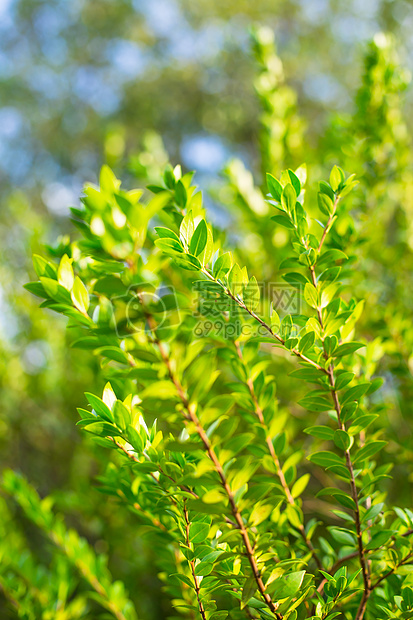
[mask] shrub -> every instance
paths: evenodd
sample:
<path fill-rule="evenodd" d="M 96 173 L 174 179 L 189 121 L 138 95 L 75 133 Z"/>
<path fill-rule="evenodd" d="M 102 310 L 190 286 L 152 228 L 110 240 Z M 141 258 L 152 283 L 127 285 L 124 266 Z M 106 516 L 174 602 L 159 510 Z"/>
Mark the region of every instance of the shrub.
<path fill-rule="evenodd" d="M 53 504 L 57 494 L 42 498 L 19 473 L 5 471 L 1 488 L 13 501 L 0 500 L 0 587 L 18 617 L 56 619 L 110 617 L 125 620 L 147 617 L 148 581 L 141 580 L 129 594 L 121 580 L 113 580 L 108 566 L 129 585 L 154 570 L 137 553 L 136 541 L 146 540 L 163 586 L 168 618 L 229 618 L 342 619 L 411 618 L 413 609 L 412 550 L 413 512 L 393 504 L 406 503 L 410 487 L 399 483 L 410 475 L 410 431 L 402 414 L 408 414 L 411 400 L 411 287 L 412 259 L 411 212 L 412 166 L 409 134 L 403 119 L 400 97 L 408 76 L 399 68 L 391 37 L 377 36 L 367 50 L 364 73 L 352 117 L 335 116 L 315 152 L 308 146 L 293 90 L 287 85 L 268 29 L 255 29 L 252 44 L 260 67 L 255 85 L 262 107 L 260 140 L 262 169 L 269 173 L 260 189 L 241 161 L 230 161 L 212 193 L 232 217 L 225 233 L 214 209 L 204 209 L 202 194 L 180 167 L 164 166 L 165 154 L 157 141 L 130 161 L 130 168 L 146 182 L 147 190 L 124 191 L 109 167 L 102 167 L 99 186 L 86 185 L 80 209 L 72 209 L 81 238 L 71 243 L 66 236 L 48 253 L 54 258 L 33 257 L 39 281 L 27 285 L 47 309 L 68 317 L 68 339 L 85 367 L 98 366 L 102 390 L 76 396 L 85 443 L 106 467 L 95 486 L 111 500 L 93 510 L 123 568 L 67 524 Z M 328 180 L 306 185 L 306 166 L 296 167 L 305 152 L 311 179 L 336 160 L 359 177 L 360 184 L 334 165 Z M 84 481 L 88 476 L 73 459 L 80 482 L 60 507 L 85 501 Z M 42 423 L 26 415 L 25 426 Z M 116 526 L 121 530 L 115 541 L 111 537 Z M 395 485 L 389 474 L 395 464 Z M 75 525 L 83 534 L 84 521 Z M 123 523 L 127 509 L 132 517 Z"/>
<path fill-rule="evenodd" d="M 85 208 L 73 210 L 82 238 L 69 247 L 58 265 L 36 255 L 34 263 L 39 280 L 26 287 L 45 300 L 42 305 L 68 317 L 73 346 L 95 351 L 108 382 L 101 395 L 86 394 L 89 407 L 79 409 L 79 426 L 109 452 L 107 472 L 99 481 L 103 491 L 128 504 L 163 550 L 158 560 L 171 596 L 181 613 L 214 620 L 225 618 L 330 619 L 337 618 L 411 618 L 413 603 L 411 570 L 413 512 L 385 504 L 385 483 L 391 469 L 390 458 L 379 455 L 386 450 L 382 400 L 375 395 L 383 381 L 375 375 L 374 344 L 356 339 L 356 325 L 363 312 L 363 301 L 351 297 L 352 261 L 337 229 L 341 218 L 349 218 L 345 197 L 358 182 L 334 165 L 328 181 L 319 182 L 316 205 L 304 206 L 305 167 L 284 172 L 279 180 L 268 173 L 268 201 L 274 214 L 268 220 L 289 230 L 291 250 L 280 266 L 285 285 L 259 282 L 220 242 L 218 230 L 207 221 L 201 194 L 179 167 L 165 169 L 163 185 L 149 186 L 154 198 L 143 200 L 140 190 L 124 191 L 108 166 L 102 168 L 99 187 L 86 186 L 82 201 Z M 29 507 L 19 480 L 9 473 L 7 491 L 15 490 L 24 510 L 59 546 L 70 546 L 56 539 L 54 518 L 48 509 L 42 519 L 35 495 L 29 490 Z M 295 369 L 290 374 L 297 402 L 282 406 L 283 394 L 276 395 L 277 377 L 271 370 L 276 355 L 284 357 L 278 373 L 287 372 L 293 361 Z M 97 598 L 108 610 L 112 591 L 109 581 Z M 114 617 L 134 617 L 128 610 Z M 309 217 L 319 209 L 317 222 Z"/>

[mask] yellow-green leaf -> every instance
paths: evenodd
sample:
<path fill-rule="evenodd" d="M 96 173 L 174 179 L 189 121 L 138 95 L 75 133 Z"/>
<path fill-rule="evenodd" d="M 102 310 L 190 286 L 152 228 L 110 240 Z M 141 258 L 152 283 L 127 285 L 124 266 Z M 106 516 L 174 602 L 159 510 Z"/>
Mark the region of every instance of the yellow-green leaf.
<path fill-rule="evenodd" d="M 84 314 L 88 314 L 87 313 L 89 306 L 89 295 L 87 290 L 80 278 L 76 276 L 71 293 L 71 297 L 74 304 L 77 309 Z"/>
<path fill-rule="evenodd" d="M 62 258 L 58 270 L 58 282 L 65 288 L 70 291 L 72 290 L 74 282 L 74 275 L 72 265 L 72 260 L 65 254 Z"/>

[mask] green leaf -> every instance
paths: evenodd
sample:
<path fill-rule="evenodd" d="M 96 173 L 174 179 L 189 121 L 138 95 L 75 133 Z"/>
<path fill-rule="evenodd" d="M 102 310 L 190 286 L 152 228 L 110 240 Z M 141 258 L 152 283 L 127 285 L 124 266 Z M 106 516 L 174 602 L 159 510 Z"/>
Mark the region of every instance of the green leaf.
<path fill-rule="evenodd" d="M 185 208 L 187 201 L 187 194 L 186 189 L 183 183 L 182 184 L 182 180 L 178 180 L 178 181 L 175 186 L 175 198 L 177 203 L 182 209 Z"/>
<path fill-rule="evenodd" d="M 69 291 L 61 285 L 55 280 L 50 278 L 44 277 L 40 277 L 40 282 L 48 296 L 60 303 L 64 304 L 71 305 L 72 299 Z"/>
<path fill-rule="evenodd" d="M 91 393 L 85 393 L 85 396 L 95 412 L 100 416 L 109 422 L 113 422 L 113 418 L 112 413 L 107 405 L 103 401 L 102 399 L 95 395 Z"/>
<path fill-rule="evenodd" d="M 201 562 L 195 566 L 195 574 L 198 576 L 204 576 L 208 575 L 212 572 L 213 568 L 213 563 L 205 562 Z"/>
<path fill-rule="evenodd" d="M 169 575 L 171 578 L 175 578 L 184 583 L 192 589 L 194 588 L 194 584 L 189 577 L 182 573 L 173 573 Z"/>
<path fill-rule="evenodd" d="M 318 193 L 317 200 L 318 198 L 318 205 L 320 210 L 324 215 L 328 215 L 328 216 L 332 214 L 334 207 L 333 201 L 329 198 L 329 196 L 324 193 Z"/>
<path fill-rule="evenodd" d="M 184 249 L 180 241 L 175 239 L 171 237 L 164 237 L 155 240 L 155 245 L 161 249 L 165 253 L 174 255 L 176 253 L 183 253 Z"/>
<path fill-rule="evenodd" d="M 93 422 L 89 423 L 85 422 L 82 426 L 83 430 L 84 430 L 102 437 L 118 437 L 122 435 L 122 431 L 113 425 L 106 422 Z"/>
<path fill-rule="evenodd" d="M 299 590 L 304 578 L 305 572 L 304 570 L 283 575 L 272 582 L 268 586 L 268 590 L 271 594 L 272 598 L 277 601 L 295 596 Z"/>
<path fill-rule="evenodd" d="M 207 241 L 208 235 L 206 222 L 202 219 L 197 226 L 191 239 L 189 247 L 189 253 L 195 256 L 199 256 L 205 248 Z"/>
<path fill-rule="evenodd" d="M 125 430 L 131 421 L 131 413 L 127 408 L 122 401 L 116 399 L 113 409 L 113 415 L 116 425 Z"/>
<path fill-rule="evenodd" d="M 271 324 L 271 328 L 274 333 L 278 333 L 280 326 L 281 323 L 280 318 L 278 314 L 274 308 L 271 308 L 270 320 Z"/>
<path fill-rule="evenodd" d="M 311 435 L 319 438 L 325 440 L 334 440 L 334 432 L 330 427 L 319 425 L 315 425 L 317 426 L 312 426 L 308 428 L 304 429 L 304 432 Z"/>
<path fill-rule="evenodd" d="M 212 489 L 206 493 L 202 496 L 202 501 L 207 504 L 216 504 L 220 502 L 224 499 L 224 497 L 222 493 L 219 489 Z"/>
<path fill-rule="evenodd" d="M 173 189 L 175 185 L 176 181 L 173 171 L 173 170 L 172 166 L 168 163 L 165 167 L 164 174 L 164 180 L 165 184 L 169 189 Z"/>
<path fill-rule="evenodd" d="M 76 276 L 72 289 L 71 296 L 73 303 L 78 310 L 86 315 L 89 307 L 89 295 L 87 290 L 80 278 Z"/>
<path fill-rule="evenodd" d="M 384 503 L 378 503 L 378 504 L 371 506 L 364 514 L 361 519 L 361 522 L 365 522 L 370 520 L 372 521 L 382 512 L 384 507 Z"/>
<path fill-rule="evenodd" d="M 304 297 L 309 306 L 315 309 L 317 308 L 318 304 L 318 294 L 317 290 L 314 286 L 314 285 L 308 282 L 307 282 L 304 289 Z"/>
<path fill-rule="evenodd" d="M 39 278 L 44 277 L 53 279 L 57 279 L 57 269 L 54 264 L 47 261 L 42 257 L 36 254 L 34 254 L 32 258 L 34 267 L 36 274 Z"/>
<path fill-rule="evenodd" d="M 281 184 L 274 176 L 269 173 L 266 174 L 268 188 L 270 193 L 277 202 L 281 202 L 281 197 L 283 189 Z"/>
<path fill-rule="evenodd" d="M 353 499 L 345 492 L 339 489 L 332 487 L 326 487 L 317 493 L 316 497 L 329 496 L 334 497 L 334 499 L 347 509 L 356 510 L 356 505 Z"/>
<path fill-rule="evenodd" d="M 343 197 L 349 194 L 359 183 L 358 179 L 350 183 L 348 183 L 348 180 L 347 180 L 344 188 L 340 190 L 340 196 Z"/>
<path fill-rule="evenodd" d="M 191 209 L 185 216 L 182 221 L 180 227 L 180 237 L 188 246 L 189 244 L 195 229 L 194 221 Z"/>
<path fill-rule="evenodd" d="M 325 194 L 333 201 L 334 201 L 335 197 L 334 191 L 332 189 L 329 184 L 324 181 L 320 181 L 319 184 L 319 191 Z"/>
<path fill-rule="evenodd" d="M 310 349 L 313 345 L 315 341 L 315 333 L 313 332 L 308 332 L 300 339 L 299 344 L 299 351 L 303 353 L 304 353 Z"/>
<path fill-rule="evenodd" d="M 180 245 L 181 245 L 180 240 L 176 233 L 171 230 L 164 227 L 155 227 L 155 230 L 159 237 L 162 238 L 168 239 L 169 238 L 174 240 Z"/>
<path fill-rule="evenodd" d="M 295 482 L 291 490 L 291 495 L 295 498 L 299 497 L 303 492 L 307 486 L 310 479 L 310 474 L 305 474 Z"/>
<path fill-rule="evenodd" d="M 357 411 L 358 407 L 358 403 L 356 402 L 350 402 L 342 406 L 341 414 L 341 418 L 342 422 L 346 422 L 354 417 L 354 416 Z"/>
<path fill-rule="evenodd" d="M 252 574 L 246 581 L 243 587 L 242 591 L 241 606 L 243 610 L 249 601 L 254 595 L 257 589 L 256 579 Z"/>
<path fill-rule="evenodd" d="M 175 263 L 179 265 L 181 268 L 194 271 L 198 271 L 202 268 L 201 264 L 197 258 L 188 254 L 184 254 L 180 255 L 176 254 L 173 254 L 173 258 Z"/>
<path fill-rule="evenodd" d="M 291 315 L 287 315 L 282 319 L 281 324 L 280 334 L 282 338 L 286 340 L 289 338 L 293 328 L 293 324 Z"/>
<path fill-rule="evenodd" d="M 243 287 L 243 279 L 242 270 L 236 262 L 232 268 L 228 276 L 228 286 L 230 290 L 234 296 L 241 295 Z"/>
<path fill-rule="evenodd" d="M 356 543 L 356 536 L 350 531 L 344 528 L 332 527 L 327 528 L 330 532 L 334 540 L 335 540 L 342 545 L 350 546 L 351 547 L 355 547 Z"/>
<path fill-rule="evenodd" d="M 189 540 L 194 544 L 205 542 L 208 537 L 210 527 L 209 523 L 201 522 L 190 523 L 189 532 Z"/>
<path fill-rule="evenodd" d="M 207 226 L 207 241 L 205 247 L 203 251 L 199 257 L 203 265 L 207 265 L 210 261 L 213 255 L 214 245 L 213 235 L 211 230 L 209 226 Z"/>
<path fill-rule="evenodd" d="M 106 346 L 108 347 L 101 347 L 96 349 L 96 353 L 111 360 L 118 362 L 122 364 L 128 364 L 129 362 L 128 357 L 124 351 L 118 347 L 114 346 L 112 347 Z"/>
<path fill-rule="evenodd" d="M 271 220 L 275 221 L 276 223 L 288 229 L 295 229 L 295 225 L 294 224 L 288 216 L 280 214 L 280 215 L 273 216 L 272 215 Z"/>
<path fill-rule="evenodd" d="M 301 368 L 294 371 L 290 373 L 290 376 L 295 377 L 306 380 L 310 382 L 317 383 L 320 379 L 320 371 L 312 367 L 304 367 L 306 368 Z"/>
<path fill-rule="evenodd" d="M 348 432 L 351 435 L 355 435 L 366 429 L 370 424 L 376 420 L 380 416 L 373 414 L 365 414 L 367 415 L 358 416 L 354 423 L 349 427 Z"/>
<path fill-rule="evenodd" d="M 388 543 L 394 533 L 394 530 L 383 530 L 374 534 L 371 539 L 365 547 L 365 550 L 369 550 L 376 549 Z"/>
<path fill-rule="evenodd" d="M 260 298 L 260 292 L 255 275 L 249 281 L 247 286 L 244 288 L 243 297 L 244 302 L 246 306 L 249 310 L 254 311 L 258 307 Z"/>
<path fill-rule="evenodd" d="M 352 342 L 348 342 L 338 346 L 336 350 L 334 352 L 334 357 L 342 357 L 353 353 L 359 349 L 365 346 L 363 343 Z"/>
<path fill-rule="evenodd" d="M 232 263 L 231 257 L 230 253 L 226 252 L 228 253 L 221 254 L 217 259 L 214 264 L 213 271 L 213 275 L 216 280 L 221 279 L 226 276 L 226 274 L 230 271 Z"/>
<path fill-rule="evenodd" d="M 110 167 L 105 164 L 102 167 L 100 172 L 99 183 L 101 190 L 106 193 L 112 194 L 119 189 L 121 183 L 116 177 Z"/>
<path fill-rule="evenodd" d="M 308 396 L 298 401 L 301 406 L 310 410 L 311 411 L 319 411 L 317 412 L 327 411 L 333 409 L 333 403 L 329 400 L 323 397 L 317 396 Z"/>
<path fill-rule="evenodd" d="M 303 284 L 305 285 L 308 281 L 308 279 L 303 274 L 296 272 L 289 272 L 291 273 L 283 274 L 283 276 L 282 276 L 284 280 L 291 284 Z"/>
<path fill-rule="evenodd" d="M 341 466 L 344 462 L 343 459 L 334 453 L 329 451 L 321 451 L 313 454 L 308 457 L 308 460 L 320 466 L 327 468 L 337 465 Z"/>
<path fill-rule="evenodd" d="M 317 264 L 319 267 L 325 264 L 330 266 L 337 260 L 341 260 L 348 259 L 347 255 L 339 249 L 332 249 L 328 250 L 322 254 L 317 261 Z"/>
<path fill-rule="evenodd" d="M 281 199 L 281 203 L 284 208 L 290 213 L 291 213 L 296 203 L 297 195 L 291 183 L 287 183 L 284 188 L 282 194 Z"/>
<path fill-rule="evenodd" d="M 288 503 L 286 507 L 285 512 L 287 518 L 289 522 L 293 527 L 298 529 L 302 526 L 303 522 L 303 514 L 301 508 L 297 504 L 291 505 L 293 504 Z"/>
<path fill-rule="evenodd" d="M 344 180 L 344 174 L 342 170 L 335 165 L 334 166 L 331 171 L 329 180 L 331 185 L 332 189 L 336 192 L 339 186 Z"/>
<path fill-rule="evenodd" d="M 299 195 L 301 191 L 301 183 L 299 179 L 295 173 L 290 169 L 288 171 L 289 178 L 290 176 L 291 183 L 294 189 L 297 196 L 299 196 Z"/>
<path fill-rule="evenodd" d="M 340 374 L 338 372 L 337 374 L 335 382 L 335 389 L 338 390 L 342 389 L 352 381 L 355 375 L 351 372 L 341 371 Z"/>
<path fill-rule="evenodd" d="M 367 390 L 366 394 L 369 395 L 373 393 L 379 389 L 383 384 L 384 380 L 382 377 L 375 377 L 377 378 L 373 379 L 368 390 Z"/>
<path fill-rule="evenodd" d="M 140 394 L 140 399 L 155 398 L 162 400 L 176 397 L 176 387 L 170 380 L 164 380 L 155 382 L 147 386 Z"/>
<path fill-rule="evenodd" d="M 334 434 L 334 441 L 337 447 L 341 448 L 345 451 L 349 449 L 351 447 L 353 440 L 346 431 L 341 429 L 337 429 Z"/>
<path fill-rule="evenodd" d="M 31 282 L 24 285 L 22 286 L 31 293 L 37 296 L 42 298 L 46 298 L 48 296 L 41 282 Z"/>
<path fill-rule="evenodd" d="M 348 402 L 359 400 L 368 390 L 371 385 L 369 381 L 368 383 L 362 383 L 355 386 L 349 389 L 343 393 L 340 400 L 343 405 Z"/>
<path fill-rule="evenodd" d="M 360 463 L 367 459 L 371 457 L 382 449 L 387 445 L 387 441 L 373 441 L 368 443 L 359 450 L 355 457 L 353 461 L 354 464 Z"/>
<path fill-rule="evenodd" d="M 219 501 L 214 503 L 206 503 L 199 499 L 196 499 L 188 501 L 188 508 L 192 508 L 191 509 L 202 514 L 212 514 L 221 515 L 226 514 L 226 507 L 224 503 Z"/>

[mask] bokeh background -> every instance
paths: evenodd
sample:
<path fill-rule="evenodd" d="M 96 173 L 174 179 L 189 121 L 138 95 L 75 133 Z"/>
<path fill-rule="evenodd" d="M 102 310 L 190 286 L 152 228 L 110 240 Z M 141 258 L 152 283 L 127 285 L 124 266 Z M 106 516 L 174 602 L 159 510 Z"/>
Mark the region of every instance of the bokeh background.
<path fill-rule="evenodd" d="M 411 458 L 409 419 L 413 416 L 411 300 L 413 187 L 410 139 L 413 93 L 408 87 L 413 61 L 413 6 L 401 0 L 171 0 L 0 0 L 0 467 L 11 467 L 24 473 L 42 494 L 52 493 L 56 508 L 101 552 L 108 553 L 113 575 L 124 580 L 143 618 L 165 618 L 170 604 L 159 596 L 160 584 L 150 546 L 134 534 L 133 517 L 90 486 L 105 466 L 106 453 L 91 445 L 75 428 L 79 399 L 85 390 L 99 393 L 98 362 L 87 352 L 73 354 L 67 343 L 64 321 L 38 308 L 38 301 L 21 287 L 32 278 L 31 254 L 75 234 L 68 207 L 77 205 L 84 181 L 96 181 L 101 164 L 108 163 L 129 188 L 158 180 L 162 166 L 169 160 L 197 171 L 196 181 L 204 188 L 208 207 L 215 222 L 237 240 L 233 205 L 259 212 L 262 199 L 245 168 L 252 171 L 258 188 L 262 183 L 263 168 L 278 174 L 285 165 L 298 166 L 304 159 L 313 166 L 314 174 L 334 163 L 365 176 L 358 198 L 371 262 L 359 275 L 359 292 L 366 295 L 371 320 L 363 329 L 380 340 L 381 372 L 385 374 L 392 432 L 401 436 L 405 446 L 396 463 L 402 484 L 398 491 L 409 504 L 411 492 L 405 467 Z M 31 546 L 46 564 L 49 553 L 33 531 L 29 537 Z M 14 618 L 0 595 L 0 617 Z M 266 244 L 282 247 L 285 241 L 281 232 Z M 250 30 L 257 24 L 264 26 L 256 41 Z M 397 273 L 389 273 L 389 265 L 397 265 Z M 273 52 L 273 35 L 278 55 Z"/>

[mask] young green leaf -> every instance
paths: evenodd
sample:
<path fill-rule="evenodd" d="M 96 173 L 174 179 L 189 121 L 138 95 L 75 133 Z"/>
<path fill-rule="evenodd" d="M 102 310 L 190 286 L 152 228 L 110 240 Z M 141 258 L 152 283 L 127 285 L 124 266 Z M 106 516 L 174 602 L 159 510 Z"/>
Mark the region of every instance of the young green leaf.
<path fill-rule="evenodd" d="M 207 242 L 208 235 L 207 230 L 207 226 L 205 220 L 201 220 L 197 226 L 194 232 L 190 241 L 189 248 L 189 253 L 195 256 L 199 256 L 204 250 Z"/>
<path fill-rule="evenodd" d="M 255 276 L 253 276 L 249 281 L 247 286 L 244 288 L 243 297 L 244 302 L 247 308 L 252 311 L 256 310 L 259 304 L 260 296 L 260 292 Z"/>
<path fill-rule="evenodd" d="M 230 270 L 232 265 L 231 255 L 227 252 L 219 256 L 215 262 L 213 269 L 213 275 L 215 279 L 219 280 L 225 277 Z"/>
<path fill-rule="evenodd" d="M 71 297 L 74 304 L 77 309 L 84 314 L 88 314 L 87 313 L 89 306 L 89 295 L 87 290 L 80 278 L 76 276 L 71 293 Z"/>
<path fill-rule="evenodd" d="M 268 188 L 270 192 L 273 197 L 277 202 L 281 202 L 281 198 L 283 189 L 281 184 L 274 176 L 269 173 L 268 172 L 266 176 L 267 178 L 267 182 Z"/>
<path fill-rule="evenodd" d="M 319 302 L 317 289 L 315 288 L 313 284 L 312 284 L 308 282 L 305 284 L 304 293 L 304 297 L 306 302 L 313 308 L 317 308 Z"/>

